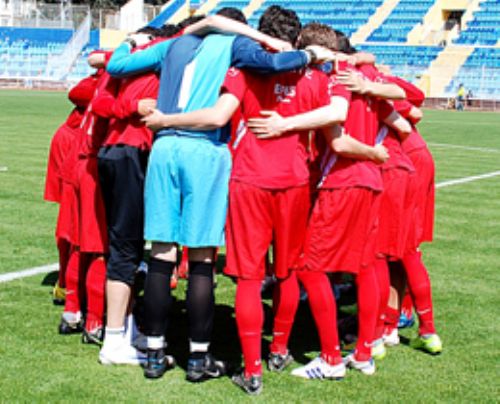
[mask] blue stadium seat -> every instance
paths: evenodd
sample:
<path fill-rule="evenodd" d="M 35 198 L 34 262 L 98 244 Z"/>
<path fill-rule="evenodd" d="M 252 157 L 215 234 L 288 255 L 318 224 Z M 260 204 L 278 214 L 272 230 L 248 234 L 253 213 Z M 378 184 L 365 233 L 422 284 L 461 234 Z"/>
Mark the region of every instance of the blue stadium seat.
<path fill-rule="evenodd" d="M 385 21 L 369 36 L 368 41 L 373 42 L 398 42 L 402 43 L 406 42 L 408 34 L 413 28 L 413 27 L 422 22 L 425 15 L 434 2 L 431 0 L 416 1 L 410 0 L 401 0 L 389 15 Z"/>

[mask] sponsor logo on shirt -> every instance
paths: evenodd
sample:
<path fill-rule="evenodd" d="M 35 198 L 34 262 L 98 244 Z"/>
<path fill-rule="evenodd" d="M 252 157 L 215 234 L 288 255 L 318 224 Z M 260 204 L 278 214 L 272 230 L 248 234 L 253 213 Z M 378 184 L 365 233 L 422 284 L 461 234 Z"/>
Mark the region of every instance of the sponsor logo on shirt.
<path fill-rule="evenodd" d="M 292 98 L 296 97 L 296 86 L 294 85 L 283 85 L 279 83 L 276 83 L 274 89 L 274 93 L 276 97 L 276 102 L 290 103 Z"/>

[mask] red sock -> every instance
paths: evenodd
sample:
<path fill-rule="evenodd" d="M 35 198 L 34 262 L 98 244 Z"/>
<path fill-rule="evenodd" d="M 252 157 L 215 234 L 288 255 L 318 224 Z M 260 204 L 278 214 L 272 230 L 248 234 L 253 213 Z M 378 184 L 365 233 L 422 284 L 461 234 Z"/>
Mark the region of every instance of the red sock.
<path fill-rule="evenodd" d="M 299 286 L 295 271 L 292 271 L 289 277 L 278 281 L 274 287 L 273 302 L 274 317 L 273 338 L 270 348 L 271 352 L 275 353 L 286 354 L 288 347 L 288 341 L 292 329 L 295 316 L 299 302 Z"/>
<path fill-rule="evenodd" d="M 399 320 L 400 314 L 399 310 L 396 309 L 389 306 L 386 307 L 385 318 L 385 332 L 387 333 L 391 331 L 396 328 L 397 328 Z"/>
<path fill-rule="evenodd" d="M 178 276 L 183 279 L 186 279 L 188 276 L 188 264 L 189 260 L 188 255 L 188 250 L 187 246 L 182 248 L 182 253 L 181 262 L 178 268 Z"/>
<path fill-rule="evenodd" d="M 75 313 L 81 311 L 80 290 L 80 277 L 81 273 L 80 256 L 80 252 L 75 248 L 73 248 L 69 258 L 65 276 L 66 292 L 65 304 L 64 311 L 69 312 Z"/>
<path fill-rule="evenodd" d="M 66 270 L 71 253 L 71 244 L 67 240 L 63 238 L 57 237 L 56 242 L 58 250 L 59 257 L 59 261 L 58 284 L 60 288 L 65 288 L 66 281 L 65 283 Z"/>
<path fill-rule="evenodd" d="M 261 353 L 261 336 L 264 318 L 260 291 L 261 291 L 261 280 L 250 280 L 238 279 L 235 302 L 235 309 L 236 319 L 240 341 L 242 349 L 246 376 L 262 374 Z"/>
<path fill-rule="evenodd" d="M 419 334 L 422 335 L 435 333 L 435 330 L 433 316 L 433 310 L 430 279 L 422 260 L 422 254 L 420 251 L 416 251 L 404 256 L 402 260 L 406 270 L 407 279 L 409 290 L 413 300 L 419 320 Z"/>
<path fill-rule="evenodd" d="M 363 361 L 368 361 L 371 357 L 371 347 L 374 337 L 375 329 L 377 321 L 378 312 L 380 297 L 376 275 L 374 266 L 370 266 L 362 269 L 356 277 L 358 312 L 358 339 L 356 344 L 355 355 L 356 360 Z"/>
<path fill-rule="evenodd" d="M 389 271 L 386 259 L 384 258 L 378 258 L 375 262 L 375 270 L 379 291 L 379 299 L 380 299 L 375 332 L 374 336 L 374 340 L 382 338 L 384 332 L 385 326 L 385 319 L 386 311 L 389 299 L 390 289 L 390 284 Z"/>
<path fill-rule="evenodd" d="M 87 314 L 85 324 L 86 331 L 90 331 L 103 326 L 103 322 L 105 303 L 105 292 L 106 270 L 106 264 L 103 257 L 95 257 L 90 264 L 88 268 L 86 280 L 87 302 Z"/>
<path fill-rule="evenodd" d="M 321 356 L 325 361 L 331 365 L 339 364 L 342 360 L 340 352 L 339 341 L 337 327 L 337 320 L 336 305 L 335 301 L 329 280 L 326 274 L 322 272 L 304 271 L 297 271 L 297 276 L 304 286 L 308 294 L 308 298 L 310 306 L 318 331 L 321 347 Z"/>
<path fill-rule="evenodd" d="M 406 290 L 401 306 L 401 312 L 405 314 L 409 319 L 413 313 L 413 302 L 411 296 L 411 294 L 407 291 Z"/>

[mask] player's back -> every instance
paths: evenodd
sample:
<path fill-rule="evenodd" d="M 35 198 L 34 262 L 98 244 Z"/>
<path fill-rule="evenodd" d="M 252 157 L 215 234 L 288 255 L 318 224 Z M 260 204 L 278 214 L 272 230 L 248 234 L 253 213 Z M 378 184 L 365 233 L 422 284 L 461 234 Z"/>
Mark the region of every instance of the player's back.
<path fill-rule="evenodd" d="M 268 188 L 283 188 L 305 184 L 309 179 L 309 173 L 307 165 L 308 153 L 308 131 L 296 132 L 291 132 L 282 137 L 274 139 L 259 139 L 248 129 L 241 132 L 242 138 L 235 141 L 236 150 L 233 169 L 233 178 L 245 182 L 249 180 L 256 185 Z M 226 80 L 227 87 L 231 86 L 231 74 L 243 76 L 234 86 L 244 86 L 245 90 L 241 102 L 241 112 L 245 121 L 253 117 L 260 117 L 260 110 L 272 110 L 283 116 L 293 116 L 328 104 L 330 100 L 328 92 L 328 77 L 321 72 L 308 69 L 301 71 L 277 74 L 265 78 L 248 72 L 231 69 Z M 236 90 L 228 88 L 231 93 Z"/>
<path fill-rule="evenodd" d="M 203 38 L 191 35 L 187 35 L 180 37 L 173 42 L 169 49 L 162 66 L 158 99 L 158 109 L 165 113 L 173 113 L 188 112 L 214 106 L 218 98 L 220 86 L 231 63 L 233 36 L 213 34 Z M 227 141 L 228 135 L 227 128 L 209 131 L 170 129 L 163 129 L 158 132 L 157 136 L 167 135 L 173 132 L 186 136 L 203 137 L 216 142 Z"/>

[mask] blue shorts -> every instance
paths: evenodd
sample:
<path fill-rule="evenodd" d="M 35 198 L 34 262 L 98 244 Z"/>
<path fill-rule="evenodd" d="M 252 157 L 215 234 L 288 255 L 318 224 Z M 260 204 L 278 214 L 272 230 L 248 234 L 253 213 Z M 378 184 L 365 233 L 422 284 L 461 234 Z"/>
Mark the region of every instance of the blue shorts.
<path fill-rule="evenodd" d="M 231 167 L 231 154 L 226 144 L 215 144 L 205 139 L 179 136 L 163 136 L 154 143 L 150 156 L 145 183 L 145 239 L 150 241 L 171 242 L 190 247 L 215 247 L 224 244 L 224 231 L 228 200 L 228 184 Z"/>

